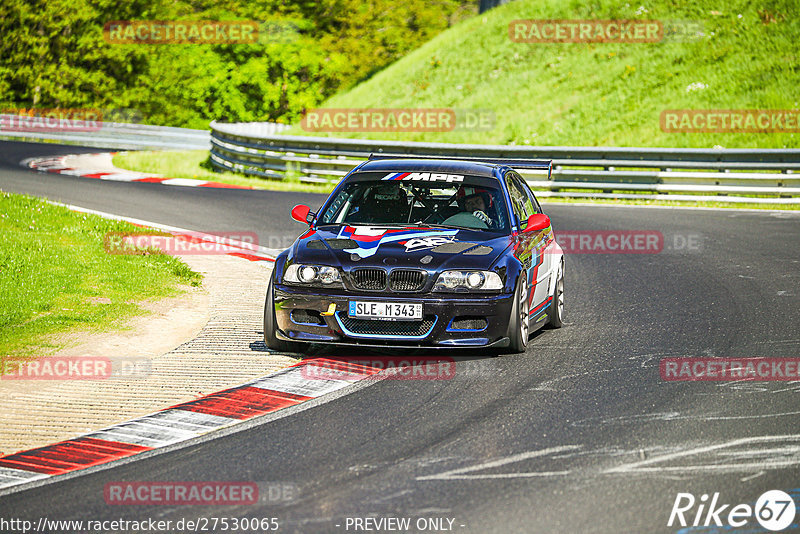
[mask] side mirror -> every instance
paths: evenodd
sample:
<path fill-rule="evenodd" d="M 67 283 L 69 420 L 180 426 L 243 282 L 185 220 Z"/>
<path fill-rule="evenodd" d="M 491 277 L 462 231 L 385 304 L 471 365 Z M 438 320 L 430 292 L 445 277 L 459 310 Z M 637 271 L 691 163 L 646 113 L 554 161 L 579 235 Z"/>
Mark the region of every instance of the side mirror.
<path fill-rule="evenodd" d="M 291 210 L 291 215 L 293 219 L 299 222 L 307 224 L 311 224 L 316 214 L 312 212 L 308 206 L 304 205 L 297 205 Z"/>
<path fill-rule="evenodd" d="M 522 232 L 525 233 L 539 231 L 551 226 L 551 222 L 548 216 L 543 214 L 534 214 L 529 217 L 526 225 Z"/>

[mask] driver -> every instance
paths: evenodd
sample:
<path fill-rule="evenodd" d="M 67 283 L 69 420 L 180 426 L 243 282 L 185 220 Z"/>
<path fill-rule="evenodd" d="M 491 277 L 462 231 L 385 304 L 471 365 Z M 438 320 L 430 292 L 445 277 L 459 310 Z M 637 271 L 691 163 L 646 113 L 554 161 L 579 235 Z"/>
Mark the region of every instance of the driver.
<path fill-rule="evenodd" d="M 465 210 L 480 219 L 488 225 L 491 226 L 491 220 L 486 213 L 487 210 L 485 200 L 480 192 L 464 198 L 464 206 Z"/>
<path fill-rule="evenodd" d="M 488 211 L 488 207 L 493 203 L 488 192 L 479 189 L 471 194 L 464 194 L 461 204 L 464 211 L 471 214 L 485 223 L 490 228 L 494 226 L 494 222 L 487 213 Z"/>

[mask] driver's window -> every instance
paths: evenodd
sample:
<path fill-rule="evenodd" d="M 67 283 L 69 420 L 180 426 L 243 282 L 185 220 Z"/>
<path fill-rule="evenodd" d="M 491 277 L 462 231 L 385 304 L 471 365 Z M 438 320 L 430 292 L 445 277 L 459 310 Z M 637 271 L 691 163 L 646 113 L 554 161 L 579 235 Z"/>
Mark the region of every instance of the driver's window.
<path fill-rule="evenodd" d="M 527 220 L 535 211 L 528 206 L 529 201 L 525 192 L 521 189 L 519 184 L 513 179 L 513 174 L 510 172 L 506 174 L 505 180 L 507 184 L 513 207 L 513 211 L 517 218 L 518 226 L 523 226 Z"/>
<path fill-rule="evenodd" d="M 524 194 L 526 199 L 524 204 L 527 214 L 542 213 L 542 211 L 532 192 L 523 178 L 514 172 L 513 176 L 513 180 L 517 186 Z"/>

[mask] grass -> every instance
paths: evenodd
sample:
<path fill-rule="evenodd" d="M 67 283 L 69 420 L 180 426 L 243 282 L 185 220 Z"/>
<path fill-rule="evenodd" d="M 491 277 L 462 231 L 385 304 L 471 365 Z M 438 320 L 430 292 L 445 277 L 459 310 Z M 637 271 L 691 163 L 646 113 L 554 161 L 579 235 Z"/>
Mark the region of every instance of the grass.
<path fill-rule="evenodd" d="M 501 6 L 451 28 L 361 84 L 326 101 L 323 108 L 449 108 L 494 112 L 496 126 L 488 131 L 460 131 L 425 133 L 335 133 L 328 136 L 461 143 L 574 146 L 599 146 L 783 148 L 800 146 L 800 133 L 665 133 L 660 126 L 660 112 L 670 109 L 800 109 L 800 57 L 796 44 L 800 36 L 800 5 L 794 0 L 752 2 L 748 0 L 677 2 L 666 0 L 626 3 L 615 0 L 596 0 L 589 2 L 554 0 L 518 0 Z M 627 19 L 699 21 L 703 28 L 702 35 L 656 43 L 516 43 L 509 38 L 509 22 L 518 19 Z M 289 134 L 320 135 L 295 126 Z"/>
<path fill-rule="evenodd" d="M 181 294 L 187 285 L 199 286 L 202 277 L 178 259 L 162 254 L 134 255 L 110 255 L 104 251 L 104 236 L 109 232 L 130 232 L 142 229 L 124 222 L 107 220 L 93 215 L 75 213 L 63 207 L 52 205 L 33 197 L 0 192 L 0 356 L 39 357 L 61 348 L 57 335 L 80 331 L 103 331 L 124 326 L 124 320 L 144 312 L 138 303 L 144 300 L 165 298 Z"/>
<path fill-rule="evenodd" d="M 323 193 L 329 193 L 334 185 L 305 183 L 294 180 L 276 180 L 227 172 L 219 173 L 212 170 L 208 162 L 209 156 L 208 150 L 192 150 L 190 151 L 142 151 L 118 153 L 113 158 L 114 165 L 120 168 L 135 171 L 158 174 L 171 178 L 187 178 L 212 181 L 261 189 Z"/>

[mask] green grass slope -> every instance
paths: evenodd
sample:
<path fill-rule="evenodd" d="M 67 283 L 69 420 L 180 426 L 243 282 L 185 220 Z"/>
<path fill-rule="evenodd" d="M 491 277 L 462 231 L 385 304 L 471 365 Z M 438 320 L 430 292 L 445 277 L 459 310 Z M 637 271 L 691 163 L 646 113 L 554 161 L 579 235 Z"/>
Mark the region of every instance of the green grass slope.
<path fill-rule="evenodd" d="M 297 126 L 289 133 L 312 135 L 443 142 L 536 145 L 722 147 L 800 147 L 800 133 L 665 133 L 658 119 L 665 109 L 762 109 L 783 110 L 800 108 L 800 4 L 795 0 L 751 2 L 747 0 L 709 1 L 650 0 L 644 4 L 602 0 L 587 2 L 555 0 L 517 0 L 455 26 L 361 84 L 326 101 L 324 108 L 441 108 L 493 110 L 497 123 L 491 131 L 459 131 L 428 133 L 311 133 Z M 625 19 L 701 21 L 704 32 L 696 39 L 674 39 L 656 43 L 558 43 L 532 44 L 511 42 L 508 31 L 509 22 L 518 19 Z"/>
<path fill-rule="evenodd" d="M 5 357 L 24 356 L 38 357 L 52 352 L 64 345 L 59 334 L 81 331 L 103 331 L 113 328 L 125 328 L 125 319 L 145 312 L 139 305 L 140 301 L 176 296 L 182 293 L 186 285 L 199 285 L 202 277 L 177 258 L 161 254 L 108 254 L 104 248 L 104 239 L 108 232 L 136 232 L 142 229 L 125 222 L 108 220 L 94 215 L 75 213 L 64 207 L 51 205 L 35 197 L 0 192 L 0 364 Z"/>

